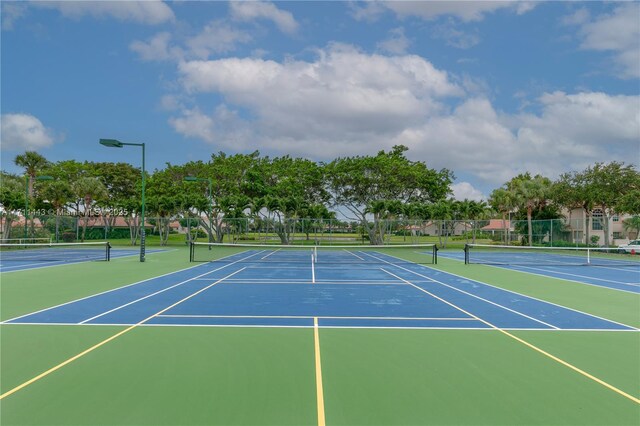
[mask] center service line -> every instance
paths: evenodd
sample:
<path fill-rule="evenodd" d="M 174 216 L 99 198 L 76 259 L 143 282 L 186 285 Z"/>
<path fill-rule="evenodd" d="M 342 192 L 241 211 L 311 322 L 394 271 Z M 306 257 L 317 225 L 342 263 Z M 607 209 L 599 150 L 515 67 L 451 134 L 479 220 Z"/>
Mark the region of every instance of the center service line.
<path fill-rule="evenodd" d="M 113 340 L 119 337 L 167 311 L 187 300 L 212 287 L 230 277 L 246 269 L 246 267 L 244 267 L 222 278 L 169 306 L 133 325 L 102 341 L 89 348 L 82 352 L 51 368 L 1 395 L 0 396 L 0 400 L 16 392 L 41 379 L 87 354 Z"/>

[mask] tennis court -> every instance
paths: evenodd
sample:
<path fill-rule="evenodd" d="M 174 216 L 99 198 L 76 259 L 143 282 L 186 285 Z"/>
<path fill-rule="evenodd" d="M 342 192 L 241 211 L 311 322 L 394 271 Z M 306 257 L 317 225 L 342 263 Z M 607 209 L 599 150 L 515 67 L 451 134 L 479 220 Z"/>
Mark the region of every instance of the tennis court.
<path fill-rule="evenodd" d="M 612 424 L 637 424 L 640 419 L 639 271 L 637 265 L 618 267 L 571 266 L 571 277 L 483 265 L 463 265 L 456 252 L 437 252 L 431 245 L 382 248 L 208 246 L 204 244 L 187 250 L 151 253 L 144 265 L 125 258 L 3 274 L 2 351 L 2 424 Z M 590 284 L 589 280 L 628 283 L 631 291 Z M 90 278 L 83 287 L 70 281 L 69 276 Z M 25 292 L 36 290 L 42 295 L 29 298 Z M 572 275 L 590 277 L 582 282 Z"/>
<path fill-rule="evenodd" d="M 105 241 L 103 242 L 63 243 L 0 243 L 0 272 L 8 272 L 62 265 L 73 263 L 99 261 L 108 261 L 112 258 L 134 256 L 138 254 L 140 250 L 120 248 L 114 250 L 109 243 Z M 155 252 L 160 250 L 151 250 Z"/>
<path fill-rule="evenodd" d="M 448 258 L 469 263 L 488 265 L 565 280 L 570 280 L 592 285 L 599 286 L 636 293 L 640 293 L 640 259 L 633 255 L 607 249 L 559 247 L 532 248 L 515 246 L 490 246 L 478 244 L 468 246 L 467 255 L 462 251 L 450 251 L 443 255 Z"/>

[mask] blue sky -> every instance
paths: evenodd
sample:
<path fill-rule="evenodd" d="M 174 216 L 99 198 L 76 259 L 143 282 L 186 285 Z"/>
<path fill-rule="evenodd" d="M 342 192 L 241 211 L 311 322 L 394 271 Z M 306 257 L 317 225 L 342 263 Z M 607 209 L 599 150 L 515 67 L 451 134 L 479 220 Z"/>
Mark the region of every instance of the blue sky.
<path fill-rule="evenodd" d="M 12 159 L 26 150 L 36 150 L 50 160 L 128 161 L 139 166 L 139 153 L 133 149 L 113 150 L 98 145 L 98 138 L 115 138 L 126 142 L 147 143 L 147 169 L 209 158 L 213 152 L 246 153 L 256 150 L 271 156 L 288 154 L 326 162 L 340 156 L 367 155 L 400 143 L 409 147 L 408 156 L 436 169 L 449 168 L 456 176 L 454 191 L 457 198 L 482 199 L 516 174 L 528 171 L 554 178 L 565 171 L 582 170 L 595 162 L 620 161 L 638 166 L 640 159 L 640 3 L 636 2 L 208 2 L 2 2 L 1 54 L 2 170 L 19 173 Z"/>

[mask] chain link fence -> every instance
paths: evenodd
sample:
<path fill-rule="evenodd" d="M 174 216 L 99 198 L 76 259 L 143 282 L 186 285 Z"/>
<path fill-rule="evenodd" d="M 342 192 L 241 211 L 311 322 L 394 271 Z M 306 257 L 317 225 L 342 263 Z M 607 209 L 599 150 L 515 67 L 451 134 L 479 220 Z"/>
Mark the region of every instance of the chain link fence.
<path fill-rule="evenodd" d="M 193 241 L 240 242 L 252 243 L 332 245 L 339 244 L 370 244 L 371 226 L 381 242 L 388 244 L 436 242 L 442 247 L 453 241 L 522 245 L 529 244 L 529 225 L 527 221 L 494 219 L 486 220 L 385 220 L 363 226 L 360 222 L 317 219 L 291 219 L 281 220 L 275 217 L 243 218 L 219 218 L 212 221 L 205 217 L 192 216 L 165 218 L 151 216 L 146 218 L 146 234 L 151 237 L 158 236 L 161 244 L 184 244 Z M 4 242 L 24 240 L 34 241 L 69 242 L 104 240 L 122 240 L 136 246 L 139 239 L 139 218 L 134 216 L 67 216 L 35 215 L 26 220 L 21 216 L 2 213 L 0 217 L 0 239 Z M 533 220 L 531 226 L 531 238 L 534 245 L 564 246 L 569 245 L 601 245 L 604 240 L 602 227 L 591 225 L 588 232 L 582 219 L 554 219 L 550 220 Z M 629 239 L 637 238 L 637 232 L 626 231 L 621 223 L 613 222 L 609 230 L 611 243 L 625 242 Z"/>

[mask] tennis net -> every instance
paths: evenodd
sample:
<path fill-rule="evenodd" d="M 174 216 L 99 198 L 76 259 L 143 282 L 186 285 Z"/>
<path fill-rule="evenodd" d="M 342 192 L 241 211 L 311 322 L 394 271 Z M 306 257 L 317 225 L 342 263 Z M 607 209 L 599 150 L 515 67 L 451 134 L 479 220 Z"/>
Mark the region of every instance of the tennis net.
<path fill-rule="evenodd" d="M 0 244 L 0 261 L 63 261 L 73 262 L 93 260 L 109 261 L 111 246 L 108 242 L 86 242 L 82 243 L 18 243 L 8 244 L 4 243 Z"/>
<path fill-rule="evenodd" d="M 226 262 L 246 262 L 255 263 L 272 262 L 284 264 L 295 263 L 353 264 L 358 263 L 396 263 L 400 261 L 422 264 L 437 264 L 437 246 L 433 244 L 399 245 L 337 245 L 333 246 L 297 245 L 230 244 L 226 243 L 208 243 L 192 242 L 190 248 L 190 262 L 207 262 L 211 261 Z"/>
<path fill-rule="evenodd" d="M 34 238 L 12 238 L 4 239 L 0 240 L 0 243 L 5 244 L 30 244 L 34 243 L 51 244 L 53 241 L 51 237 L 36 237 Z"/>
<path fill-rule="evenodd" d="M 564 247 L 518 246 L 471 244 L 465 244 L 465 264 L 514 265 L 583 265 L 606 266 L 629 266 L 640 265 L 639 259 L 635 259 L 630 255 L 621 252 L 616 248 L 588 247 Z"/>

